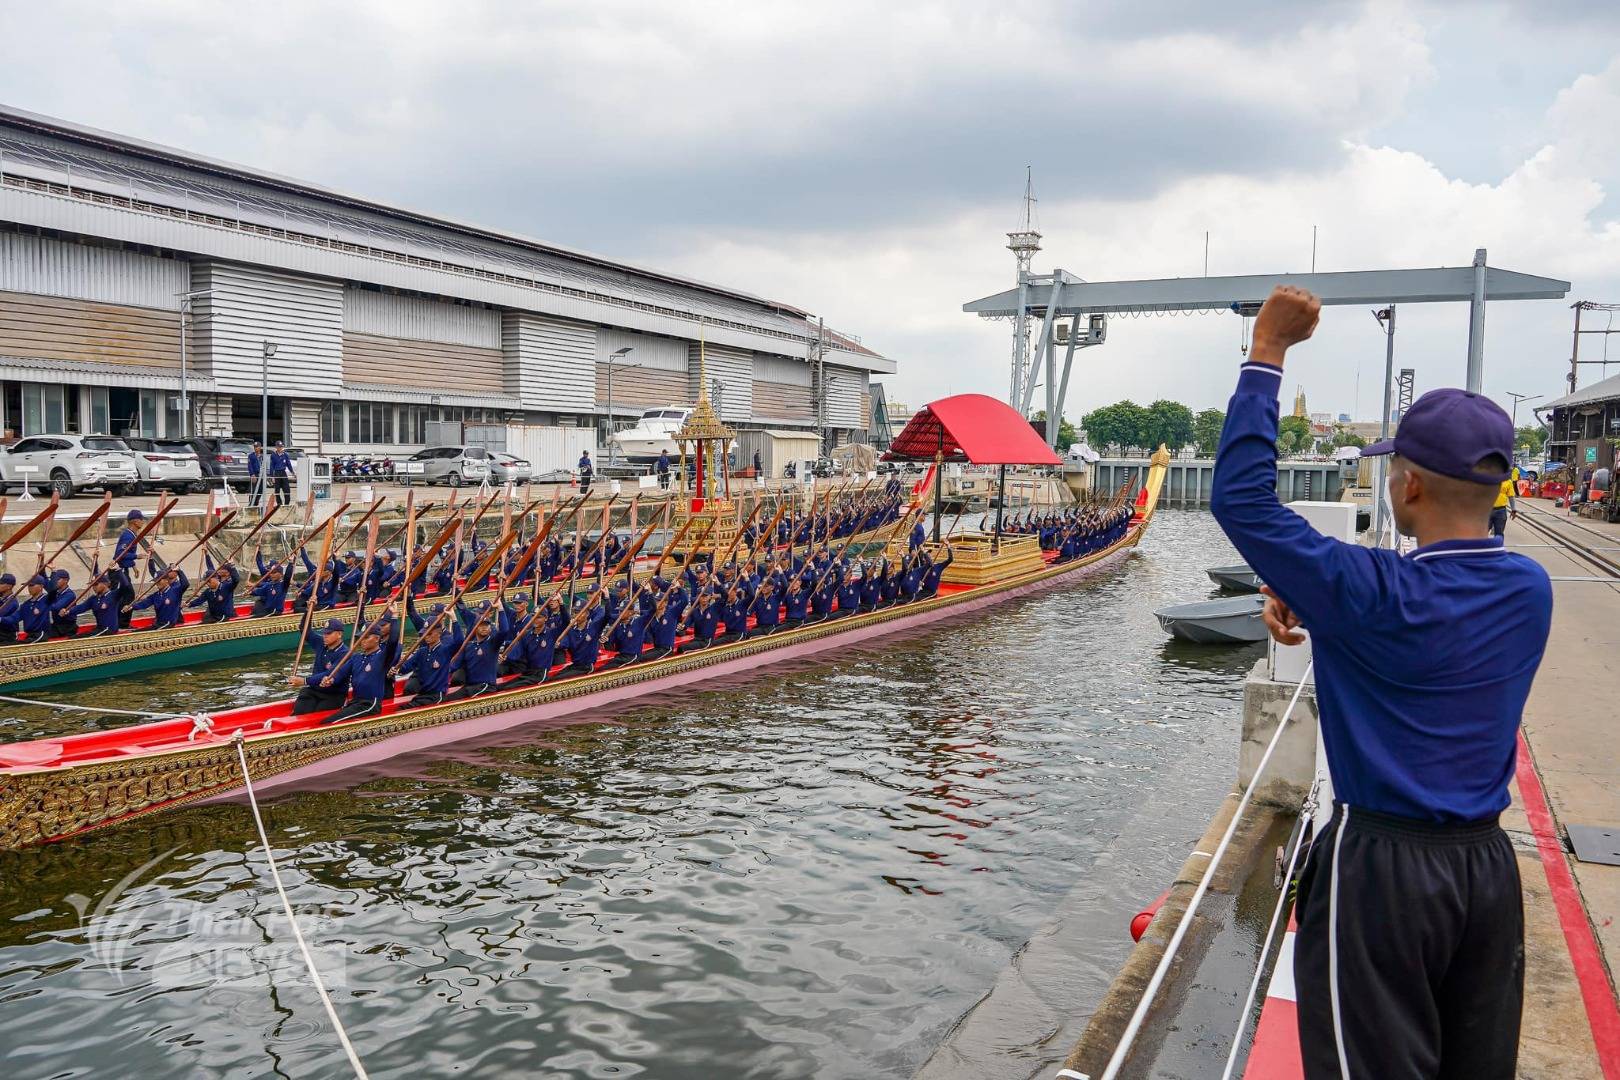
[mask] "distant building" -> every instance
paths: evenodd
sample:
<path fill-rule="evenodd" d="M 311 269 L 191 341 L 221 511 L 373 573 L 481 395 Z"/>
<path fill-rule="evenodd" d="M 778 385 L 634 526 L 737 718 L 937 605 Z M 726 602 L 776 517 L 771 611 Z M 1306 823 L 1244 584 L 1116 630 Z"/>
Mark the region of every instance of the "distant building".
<path fill-rule="evenodd" d="M 1302 385 L 1298 385 L 1295 398 L 1292 415 L 1296 417 L 1307 418 L 1309 417 L 1305 394 Z"/>
<path fill-rule="evenodd" d="M 1572 464 L 1578 468 L 1588 466 L 1615 468 L 1615 442 L 1620 439 L 1620 374 L 1600 381 L 1536 408 L 1536 415 L 1549 417 L 1550 434 L 1545 450 L 1548 460 Z"/>

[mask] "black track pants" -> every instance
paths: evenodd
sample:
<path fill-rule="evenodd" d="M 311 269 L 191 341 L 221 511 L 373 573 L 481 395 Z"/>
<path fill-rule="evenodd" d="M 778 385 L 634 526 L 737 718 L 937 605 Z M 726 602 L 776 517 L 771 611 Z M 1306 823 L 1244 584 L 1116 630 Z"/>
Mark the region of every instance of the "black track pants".
<path fill-rule="evenodd" d="M 1307 1079 L 1506 1078 L 1514 1077 L 1524 990 L 1523 911 L 1517 863 L 1510 841 L 1495 822 L 1441 826 L 1337 805 L 1329 823 L 1313 843 L 1299 885 L 1294 965 L 1302 1055 Z"/>

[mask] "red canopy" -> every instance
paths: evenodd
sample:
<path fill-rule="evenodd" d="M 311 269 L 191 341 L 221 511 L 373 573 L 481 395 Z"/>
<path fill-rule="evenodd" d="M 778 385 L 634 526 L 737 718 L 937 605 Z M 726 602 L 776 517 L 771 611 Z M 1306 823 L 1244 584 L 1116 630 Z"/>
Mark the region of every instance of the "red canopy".
<path fill-rule="evenodd" d="M 987 465 L 1009 464 L 1060 465 L 1062 461 L 1042 440 L 1028 422 L 1012 407 L 996 399 L 980 394 L 962 394 L 935 401 L 915 413 L 884 456 L 888 459 L 932 460 L 941 451 L 947 460 Z"/>

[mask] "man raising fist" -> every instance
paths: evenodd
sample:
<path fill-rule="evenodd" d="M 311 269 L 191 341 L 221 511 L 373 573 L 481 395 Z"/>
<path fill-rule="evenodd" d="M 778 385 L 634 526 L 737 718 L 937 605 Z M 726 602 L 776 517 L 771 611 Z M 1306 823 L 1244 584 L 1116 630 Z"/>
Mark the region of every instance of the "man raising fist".
<path fill-rule="evenodd" d="M 1545 646 L 1550 622 L 1551 586 L 1544 571 L 1488 533 L 1493 502 L 1512 465 L 1513 429 L 1504 410 L 1478 394 L 1448 388 L 1424 394 L 1403 417 L 1394 439 L 1365 448 L 1362 455 L 1393 454 L 1387 490 L 1397 528 L 1420 544 L 1408 555 L 1328 539 L 1279 502 L 1275 489 L 1280 373 L 1288 348 L 1309 339 L 1317 323 L 1320 302 L 1305 290 L 1279 285 L 1262 307 L 1226 418 L 1212 487 L 1212 510 L 1234 545 L 1267 586 L 1266 621 L 1276 639 L 1292 643 L 1302 625 L 1312 644 L 1319 717 L 1335 798 L 1330 824 L 1316 836 L 1299 881 L 1294 966 L 1302 1054 L 1306 1077 L 1514 1077 L 1522 1003 L 1523 915 L 1516 857 L 1496 818 L 1508 804 L 1522 710 Z"/>

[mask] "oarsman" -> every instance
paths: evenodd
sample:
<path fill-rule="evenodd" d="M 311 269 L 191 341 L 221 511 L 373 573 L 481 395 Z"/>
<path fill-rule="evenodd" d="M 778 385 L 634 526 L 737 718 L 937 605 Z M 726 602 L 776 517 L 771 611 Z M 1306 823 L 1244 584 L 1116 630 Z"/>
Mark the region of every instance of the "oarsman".
<path fill-rule="evenodd" d="M 353 695 L 337 711 L 322 720 L 323 725 L 377 714 L 392 695 L 392 680 L 387 656 L 382 645 L 386 631 L 380 620 L 367 625 L 361 630 L 356 647 L 320 683 L 323 690 L 348 690 Z"/>
<path fill-rule="evenodd" d="M 112 562 L 121 572 L 118 584 L 118 601 L 123 612 L 136 598 L 133 582 L 135 568 L 138 557 L 138 534 L 145 516 L 139 508 L 128 510 L 125 524 L 115 545 Z M 129 617 L 126 611 L 121 617 L 121 625 L 126 628 L 129 624 Z"/>
<path fill-rule="evenodd" d="M 781 625 L 781 611 L 782 587 L 778 581 L 772 578 L 767 578 L 758 585 L 751 609 L 755 622 L 754 633 L 761 635 L 770 635 Z"/>
<path fill-rule="evenodd" d="M 1313 334 L 1320 303 L 1304 289 L 1274 288 L 1254 322 L 1250 352 L 1227 410 L 1212 488 L 1212 511 L 1245 561 L 1267 584 L 1265 619 L 1274 638 L 1292 645 L 1310 631 L 1320 729 L 1336 797 L 1330 823 L 1316 835 L 1298 885 L 1294 980 L 1305 1077 L 1428 1077 L 1511 1078 L 1516 1072 L 1524 976 L 1523 911 L 1515 848 L 1498 825 L 1515 771 L 1522 711 L 1547 641 L 1553 593 L 1545 570 L 1487 533 L 1492 504 L 1512 465 L 1514 430 L 1508 414 L 1484 396 L 1455 389 L 1432 390 L 1407 409 L 1394 439 L 1363 449 L 1363 456 L 1393 454 L 1386 487 L 1396 527 L 1419 545 L 1408 554 L 1329 539 L 1279 501 L 1276 490 L 1278 398 L 1285 352 Z"/>
<path fill-rule="evenodd" d="M 843 582 L 837 593 L 837 607 L 832 617 L 839 618 L 853 614 L 859 609 L 862 593 L 862 580 L 858 567 L 851 565 L 843 575 Z"/>
<path fill-rule="evenodd" d="M 284 448 L 281 440 L 276 440 L 269 455 L 269 473 L 276 500 L 276 505 L 283 506 L 291 502 L 291 481 L 293 469 L 291 458 Z"/>
<path fill-rule="evenodd" d="M 945 542 L 946 554 L 944 561 L 938 561 L 929 556 L 920 585 L 919 594 L 920 599 L 927 599 L 936 595 L 945 572 L 954 560 L 954 550 L 948 541 Z"/>
<path fill-rule="evenodd" d="M 336 688 L 322 683 L 338 664 L 345 652 L 345 624 L 339 619 L 331 618 L 320 628 L 312 628 L 306 633 L 305 642 L 312 654 L 312 671 L 307 677 L 290 676 L 288 684 L 299 689 L 292 711 L 294 716 L 336 709 L 345 703 L 347 686 Z"/>
<path fill-rule="evenodd" d="M 257 561 L 261 576 L 250 591 L 252 598 L 251 618 L 260 618 L 283 613 L 289 584 L 284 575 L 280 563 L 274 562 L 266 564 L 259 555 Z"/>
<path fill-rule="evenodd" d="M 410 696 L 403 707 L 415 708 L 441 703 L 449 691 L 453 659 L 462 639 L 460 625 L 453 620 L 440 619 L 445 607 L 441 604 L 434 605 L 426 618 L 416 612 L 413 598 L 407 596 L 406 605 L 407 618 L 420 637 L 411 656 L 399 667 L 397 673 L 408 677 L 403 692 Z"/>
<path fill-rule="evenodd" d="M 538 685 L 548 680 L 556 663 L 556 654 L 561 640 L 568 628 L 569 619 L 563 608 L 561 595 L 553 593 L 537 613 L 531 626 L 517 637 L 507 653 L 507 661 L 513 665 L 514 670 L 522 672 L 513 683 L 518 686 Z"/>
<path fill-rule="evenodd" d="M 569 674 L 588 674 L 594 671 L 600 655 L 601 635 L 607 614 L 599 602 L 593 606 L 582 607 L 571 621 L 564 643 L 570 655 Z"/>
<path fill-rule="evenodd" d="M 25 645 L 45 640 L 51 629 L 51 598 L 48 594 L 48 580 L 42 575 L 35 575 L 27 582 L 25 594 L 18 603 L 16 611 L 17 642 Z"/>
<path fill-rule="evenodd" d="M 351 550 L 344 556 L 344 565 L 338 576 L 338 601 L 343 604 L 357 603 L 365 575 L 364 559 L 360 552 Z"/>
<path fill-rule="evenodd" d="M 17 609 L 20 601 L 16 586 L 16 577 L 8 572 L 0 575 L 0 644 L 10 644 L 15 643 L 18 625 Z"/>
<path fill-rule="evenodd" d="M 478 615 L 458 602 L 457 612 L 470 635 L 462 645 L 458 667 L 462 677 L 462 684 L 449 694 L 447 700 L 463 700 L 493 690 L 498 683 L 500 643 L 496 635 L 496 619 L 492 617 L 480 620 Z"/>
<path fill-rule="evenodd" d="M 118 598 L 113 584 L 107 575 L 99 575 L 91 581 L 88 593 L 69 609 L 68 613 L 75 622 L 75 632 L 77 632 L 76 620 L 82 613 L 89 612 L 94 616 L 94 628 L 88 636 L 109 636 L 117 633 L 120 629 Z"/>
<path fill-rule="evenodd" d="M 151 607 L 155 619 L 149 630 L 171 629 L 183 622 L 183 601 L 190 582 L 182 569 L 176 566 L 171 566 L 160 574 L 159 578 L 146 595 L 123 610 L 130 612 Z"/>
<path fill-rule="evenodd" d="M 70 573 L 63 569 L 56 569 L 50 576 L 50 587 L 48 591 L 50 596 L 51 620 L 50 636 L 54 638 L 70 638 L 78 635 L 77 617 L 71 611 L 77 601 L 77 594 L 70 586 Z"/>
<path fill-rule="evenodd" d="M 613 631 L 611 644 L 617 654 L 603 667 L 614 668 L 629 665 L 640 659 L 646 643 L 647 632 L 651 621 L 650 612 L 641 610 L 639 603 L 635 610 L 621 617 Z"/>
<path fill-rule="evenodd" d="M 338 577 L 341 571 L 341 563 L 335 557 L 330 559 L 324 571 L 320 574 L 319 593 L 315 600 L 316 610 L 322 610 L 337 606 L 339 595 L 339 586 Z M 295 610 L 302 611 L 308 606 L 317 575 L 315 565 L 306 552 L 301 552 L 300 556 L 306 567 L 306 577 L 296 596 L 294 606 Z"/>
<path fill-rule="evenodd" d="M 187 603 L 187 607 L 204 607 L 205 611 L 201 619 L 202 623 L 215 623 L 227 621 L 236 615 L 235 591 L 240 582 L 240 573 L 229 563 L 213 569 L 210 560 L 205 554 L 205 560 L 211 567 L 199 593 Z"/>
<path fill-rule="evenodd" d="M 720 608 L 720 598 L 713 588 L 709 587 L 695 593 L 685 617 L 685 623 L 691 627 L 692 638 L 680 647 L 683 652 L 706 648 L 713 644 L 719 622 Z"/>

